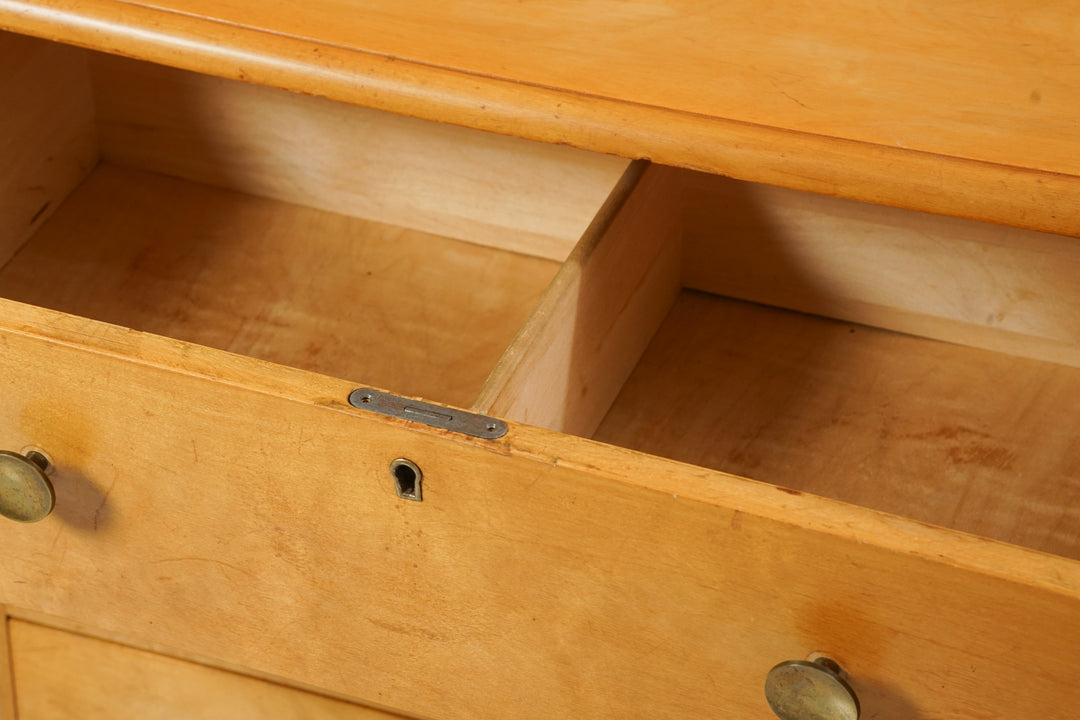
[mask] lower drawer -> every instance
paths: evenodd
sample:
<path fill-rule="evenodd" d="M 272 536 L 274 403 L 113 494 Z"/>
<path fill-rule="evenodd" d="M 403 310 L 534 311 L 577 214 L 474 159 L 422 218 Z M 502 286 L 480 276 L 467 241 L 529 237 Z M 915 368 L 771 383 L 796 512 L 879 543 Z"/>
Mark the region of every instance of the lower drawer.
<path fill-rule="evenodd" d="M 340 720 L 393 720 L 394 715 L 247 676 L 19 620 L 8 621 L 17 717 L 21 720 L 103 720 L 125 717 L 168 720 L 210 718 L 264 718 L 268 720 L 286 720 L 316 717 Z"/>

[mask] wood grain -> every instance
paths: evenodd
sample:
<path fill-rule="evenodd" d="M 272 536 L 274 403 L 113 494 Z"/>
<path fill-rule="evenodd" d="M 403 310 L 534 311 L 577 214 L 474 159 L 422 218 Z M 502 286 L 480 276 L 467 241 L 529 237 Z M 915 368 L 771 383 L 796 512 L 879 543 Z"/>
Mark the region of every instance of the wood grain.
<path fill-rule="evenodd" d="M 1072 238 L 889 208 L 693 173 L 681 173 L 686 199 L 683 281 L 690 288 L 982 348 L 1080 366 L 1080 245 Z"/>
<path fill-rule="evenodd" d="M 480 441 L 352 410 L 343 403 L 350 384 L 4 301 L 0 339 L 0 446 L 39 444 L 57 463 L 58 511 L 40 524 L 0 526 L 0 541 L 10 551 L 0 578 L 0 596 L 9 604 L 72 619 L 109 633 L 209 657 L 419 715 L 450 718 L 703 717 L 722 707 L 738 718 L 765 715 L 760 679 L 778 660 L 827 651 L 850 670 L 867 715 L 918 717 L 1013 716 L 1068 718 L 1079 696 L 1070 665 L 1060 662 L 1080 641 L 1080 564 L 519 424 L 501 442 Z M 385 464 L 404 452 L 426 470 L 424 503 L 397 500 Z"/>
<path fill-rule="evenodd" d="M 475 405 L 478 411 L 563 432 L 586 436 L 594 432 L 679 292 L 679 214 L 677 186 L 670 177 L 673 171 L 653 165 L 644 171 L 643 164 L 631 170 L 551 284 L 541 302 L 489 378 Z"/>
<path fill-rule="evenodd" d="M 92 117 L 93 107 L 85 59 L 79 51 L 52 43 L 0 32 L 0 135 L 0 265 L 7 261 L 62 203 L 64 199 L 90 171 L 97 160 L 97 147 Z"/>
<path fill-rule="evenodd" d="M 16 713 L 14 679 L 11 661 L 11 649 L 9 629 L 9 618 L 7 610 L 4 606 L 0 605 L 0 717 L 4 720 L 16 720 Z"/>
<path fill-rule="evenodd" d="M 825 5 L 785 0 L 765 10 L 748 3 L 701 4 L 647 0 L 631 4 L 595 0 L 571 4 L 555 2 L 512 6 L 488 0 L 460 7 L 424 0 L 404 6 L 390 0 L 322 0 L 304 7 L 284 3 L 262 6 L 243 0 L 142 0 L 139 5 L 295 37 L 316 38 L 323 43 L 431 65 L 455 68 L 478 76 L 510 78 L 537 86 L 570 89 L 578 93 L 834 137 L 1070 174 L 1080 173 L 1080 161 L 1074 153 L 1080 102 L 1073 89 L 1080 83 L 1080 51 L 1075 42 L 1076 10 L 1068 3 L 1048 3 L 1035 8 L 1018 0 L 1001 0 L 974 15 L 971 4 L 942 6 L 890 0 L 872 6 L 836 0 Z"/>
<path fill-rule="evenodd" d="M 185 340 L 451 403 L 468 404 L 559 267 L 554 262 L 156 175 L 105 165 L 95 173 L 13 261 L 0 271 L 0 295 L 11 298 Z"/>
<path fill-rule="evenodd" d="M 600 440 L 1072 558 L 1080 560 L 1080 421 L 1075 412 L 1075 398 L 1080 397 L 1080 370 L 687 292 L 682 295 L 595 436 Z"/>
<path fill-rule="evenodd" d="M 336 720 L 392 720 L 399 716 L 236 674 L 19 620 L 11 620 L 11 631 L 21 720 L 108 720 L 121 717 L 139 717 L 147 720 L 241 718 L 265 718 L 269 720 L 298 720 L 315 717 Z"/>
<path fill-rule="evenodd" d="M 195 74 L 95 53 L 91 58 L 96 115 L 103 156 L 108 161 L 263 196 L 562 261 L 567 256 L 626 167 L 627 161 L 561 146 L 542 144 L 399 116 L 303 95 Z"/>
<path fill-rule="evenodd" d="M 866 85 L 885 100 L 907 104 L 910 115 L 889 115 L 878 129 L 889 136 L 885 142 L 863 142 L 847 131 L 845 118 L 863 116 L 862 100 L 827 103 L 836 131 L 803 132 L 782 121 L 774 126 L 736 118 L 791 94 L 770 60 L 755 80 L 766 84 L 738 102 L 740 113 L 728 117 L 715 106 L 700 112 L 649 102 L 635 90 L 628 100 L 587 93 L 580 83 L 537 85 L 502 68 L 486 76 L 445 67 L 451 58 L 439 56 L 434 65 L 328 43 L 325 38 L 271 34 L 243 25 L 259 21 L 254 15 L 235 25 L 113 0 L 0 0 L 0 27 L 206 73 L 313 94 L 428 119 L 716 173 L 743 179 L 878 203 L 1071 235 L 1080 235 L 1080 177 L 1052 171 L 1072 155 L 1074 117 L 1059 60 L 1076 52 L 1076 43 L 1061 44 L 1071 9 L 1051 3 L 1031 16 L 1031 24 L 1002 24 L 993 58 L 985 64 L 981 51 L 972 56 L 978 79 L 965 86 L 968 100 L 982 95 L 993 111 L 960 116 L 959 125 L 940 117 L 924 122 L 925 113 L 958 108 L 950 86 L 943 103 L 921 103 L 923 79 L 909 74 L 907 65 L 874 65 L 880 71 L 894 68 L 892 79 L 906 87 L 892 96 L 887 85 Z M 584 47 L 596 57 L 598 72 L 580 77 L 632 78 L 635 87 L 658 77 L 651 87 L 682 86 L 675 93 L 741 92 L 729 73 L 716 71 L 714 58 L 699 67 L 709 76 L 705 86 L 654 75 L 674 59 L 689 69 L 686 53 L 670 54 L 644 74 L 618 69 L 605 49 L 606 33 L 586 33 Z M 943 26 L 935 19 L 925 34 L 918 10 L 896 25 L 874 16 L 874 32 L 863 33 L 845 19 L 826 31 L 829 55 L 861 37 L 879 37 L 883 27 L 925 47 L 909 47 L 912 63 L 974 49 L 970 44 L 933 41 Z M 708 26 L 709 13 L 739 12 L 740 5 L 719 5 L 673 16 L 650 31 L 670 33 L 670 42 L 680 43 Z M 396 19 L 406 20 L 414 9 L 424 17 L 424 30 L 405 23 L 386 35 L 426 43 L 444 28 L 419 6 L 412 6 Z M 953 137 L 949 148 L 927 153 L 905 139 L 896 142 L 896 131 L 940 132 Z M 995 71 L 996 63 L 1016 52 L 1029 53 L 1034 62 L 1017 64 L 1018 73 Z M 503 25 L 472 46 L 475 52 L 487 55 L 503 36 Z M 961 78 L 931 60 L 928 87 L 941 89 L 939 78 Z M 1037 35 L 1043 27 L 1053 42 L 1021 48 L 1023 37 Z M 967 16 L 962 4 L 939 10 L 943 22 Z M 247 3 L 214 4 L 213 12 L 251 12 Z M 971 26 L 985 29 L 1004 20 L 996 10 Z M 1034 129 L 1055 116 L 1061 125 L 1044 135 Z M 1017 84 L 1045 77 L 1049 84 L 1017 91 Z M 591 16 L 594 20 L 621 17 L 613 6 Z M 633 47 L 633 67 L 647 60 L 641 45 Z M 366 10 L 353 15 L 370 29 L 377 27 Z M 796 48 L 779 54 L 803 68 Z M 731 26 L 722 41 L 742 37 L 742 27 Z M 816 10 L 790 16 L 824 18 L 831 14 Z M 505 43 L 523 58 L 529 44 Z M 543 13 L 527 25 L 536 39 Z M 786 24 L 768 23 L 756 29 L 777 32 Z M 596 12 L 596 3 L 579 3 L 581 13 Z M 744 57 L 775 50 L 771 45 L 756 48 Z M 283 6 L 274 3 L 262 18 L 271 18 Z M 430 47 L 437 54 L 446 48 L 442 38 Z M 566 68 L 569 61 L 560 56 L 552 68 Z M 870 10 L 860 8 L 853 17 L 866 19 Z M 745 79 L 755 78 L 753 67 L 744 66 Z M 687 37 L 677 30 L 680 23 L 689 23 Z M 558 22 L 559 33 L 576 26 Z M 1022 158 L 1014 165 L 1001 153 Z M 1006 95 L 1016 102 L 996 105 Z"/>

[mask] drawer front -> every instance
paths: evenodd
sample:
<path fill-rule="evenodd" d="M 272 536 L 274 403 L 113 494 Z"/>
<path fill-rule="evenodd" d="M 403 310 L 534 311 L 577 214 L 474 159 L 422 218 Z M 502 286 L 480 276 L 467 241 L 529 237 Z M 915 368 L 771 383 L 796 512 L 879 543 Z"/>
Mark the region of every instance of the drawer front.
<path fill-rule="evenodd" d="M 269 720 L 289 720 L 316 717 L 337 720 L 392 720 L 397 716 L 251 677 L 23 621 L 11 619 L 9 626 L 19 720 L 47 719 L 100 720 L 134 716 L 143 719 L 262 718 Z"/>
<path fill-rule="evenodd" d="M 6 556 L 0 579 L 0 600 L 17 609 L 65 618 L 104 636 L 256 671 L 411 714 L 443 718 L 658 717 L 769 717 L 761 686 L 770 666 L 823 651 L 849 671 L 867 717 L 1069 717 L 1080 696 L 1070 661 L 1080 640 L 1080 587 L 1072 563 L 518 424 L 500 441 L 482 441 L 370 415 L 346 406 L 350 384 L 6 302 L 0 343 L 0 443 L 5 448 L 41 447 L 55 462 L 56 511 L 41 523 L 0 525 Z M 397 499 L 387 466 L 398 456 L 413 460 L 423 471 L 423 502 Z"/>

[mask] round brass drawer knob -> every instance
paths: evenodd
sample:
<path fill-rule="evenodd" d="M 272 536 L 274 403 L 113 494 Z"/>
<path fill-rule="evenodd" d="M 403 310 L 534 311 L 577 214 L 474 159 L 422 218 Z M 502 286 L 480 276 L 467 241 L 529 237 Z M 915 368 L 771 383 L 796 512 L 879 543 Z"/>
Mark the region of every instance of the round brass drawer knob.
<path fill-rule="evenodd" d="M 49 465 L 48 459 L 41 453 L 31 450 L 25 455 L 7 451 L 0 451 L 0 514 L 9 519 L 27 523 L 40 521 L 49 515 L 55 505 L 55 496 L 53 488 L 45 472 Z"/>
<path fill-rule="evenodd" d="M 768 674 L 765 685 L 766 698 L 774 713 L 782 720 L 857 720 L 860 712 L 857 698 L 853 690 L 841 677 L 840 666 L 827 658 L 821 657 L 813 661 L 797 660 L 783 662 L 774 667 Z"/>

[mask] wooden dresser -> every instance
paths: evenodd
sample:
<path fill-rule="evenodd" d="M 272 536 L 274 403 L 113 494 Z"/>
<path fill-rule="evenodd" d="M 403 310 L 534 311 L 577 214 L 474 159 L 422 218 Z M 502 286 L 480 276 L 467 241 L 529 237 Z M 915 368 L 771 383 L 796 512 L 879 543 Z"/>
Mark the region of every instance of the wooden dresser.
<path fill-rule="evenodd" d="M 867 720 L 1073 719 L 1080 701 L 1080 14 L 1071 3 L 752 3 L 561 1 L 0 0 L 0 449 L 45 466 L 56 505 L 40 522 L 0 521 L 0 718 L 386 718 L 550 720 L 554 718 L 771 718 L 765 679 L 778 663 L 824 656 L 838 663 Z"/>

